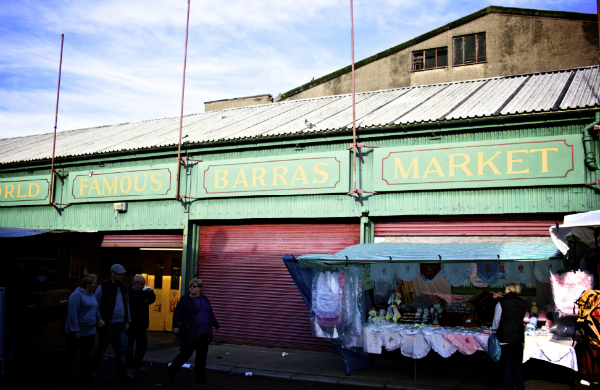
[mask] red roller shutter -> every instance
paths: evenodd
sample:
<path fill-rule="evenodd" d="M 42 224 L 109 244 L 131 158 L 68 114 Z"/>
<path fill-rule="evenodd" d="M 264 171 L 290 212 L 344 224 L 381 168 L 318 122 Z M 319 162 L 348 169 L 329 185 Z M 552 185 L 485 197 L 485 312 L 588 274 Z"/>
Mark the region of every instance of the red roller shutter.
<path fill-rule="evenodd" d="M 547 217 L 533 216 L 495 216 L 463 216 L 459 218 L 455 217 L 432 217 L 408 218 L 393 220 L 383 220 L 375 223 L 375 236 L 549 236 L 549 227 L 563 222 L 563 217 L 555 216 Z"/>
<path fill-rule="evenodd" d="M 360 242 L 359 224 L 325 224 L 321 225 L 295 224 L 286 225 L 265 224 L 261 225 L 223 226 L 204 226 L 200 228 L 200 244 L 198 268 L 199 276 L 205 284 L 203 291 L 211 301 L 217 318 L 223 328 L 224 333 L 215 333 L 215 341 L 302 349 L 331 350 L 331 344 L 312 335 L 308 317 L 309 312 L 282 260 L 283 254 L 334 253 L 346 247 Z"/>

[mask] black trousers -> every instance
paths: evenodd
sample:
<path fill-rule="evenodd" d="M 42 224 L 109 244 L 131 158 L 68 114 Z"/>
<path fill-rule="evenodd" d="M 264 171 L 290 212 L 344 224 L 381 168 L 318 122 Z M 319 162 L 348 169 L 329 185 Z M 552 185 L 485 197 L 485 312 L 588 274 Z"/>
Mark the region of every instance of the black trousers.
<path fill-rule="evenodd" d="M 82 373 L 82 379 L 83 383 L 89 383 L 92 379 L 92 353 L 96 334 L 75 338 L 73 334 L 67 334 L 66 336 L 65 351 L 58 363 L 56 370 L 56 380 L 65 384 L 69 368 L 78 351 L 79 351 Z"/>
<path fill-rule="evenodd" d="M 502 373 L 504 389 L 507 390 L 524 390 L 524 378 L 522 361 L 523 359 L 523 344 L 519 343 L 510 343 L 501 345 L 501 353 Z"/>
<path fill-rule="evenodd" d="M 175 358 L 172 363 L 168 368 L 169 374 L 174 377 L 184 363 L 186 363 L 192 355 L 194 351 L 196 351 L 195 364 L 195 369 L 196 383 L 204 382 L 207 380 L 206 371 L 206 364 L 208 348 L 210 343 L 208 340 L 208 334 L 203 334 L 198 336 L 198 341 L 194 344 L 187 348 L 181 349 L 179 354 Z"/>
<path fill-rule="evenodd" d="M 128 340 L 126 358 L 126 364 L 128 368 L 137 369 L 141 367 L 147 349 L 148 343 L 146 329 L 135 329 L 129 328 L 126 333 Z M 134 343 L 135 345 L 135 354 L 134 351 Z"/>

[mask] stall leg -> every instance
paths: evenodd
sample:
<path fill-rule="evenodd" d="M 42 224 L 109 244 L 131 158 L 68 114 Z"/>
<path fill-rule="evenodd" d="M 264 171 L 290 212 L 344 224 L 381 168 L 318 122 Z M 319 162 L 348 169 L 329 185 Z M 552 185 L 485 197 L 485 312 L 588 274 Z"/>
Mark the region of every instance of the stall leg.
<path fill-rule="evenodd" d="M 413 359 L 414 363 L 414 381 L 416 384 L 417 380 L 417 360 L 415 359 Z"/>

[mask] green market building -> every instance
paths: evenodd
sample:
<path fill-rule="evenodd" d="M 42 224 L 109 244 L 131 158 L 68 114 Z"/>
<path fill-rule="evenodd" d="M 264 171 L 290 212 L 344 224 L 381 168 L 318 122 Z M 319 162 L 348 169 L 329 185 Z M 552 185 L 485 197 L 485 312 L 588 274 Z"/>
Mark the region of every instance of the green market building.
<path fill-rule="evenodd" d="M 566 214 L 598 210 L 598 126 L 600 122 L 598 67 L 472 80 L 361 93 L 356 96 L 357 141 L 377 148 L 361 147 L 364 163 L 357 161 L 354 187 L 352 144 L 352 96 L 338 95 L 207 112 L 183 117 L 182 159 L 178 183 L 179 117 L 61 132 L 57 133 L 55 173 L 50 172 L 53 134 L 48 134 L 0 140 L 0 260 L 4 282 L 26 284 L 45 273 L 51 288 L 74 288 L 85 272 L 105 278 L 112 263 L 123 263 L 130 279 L 137 273 L 144 274 L 159 297 L 152 308 L 151 330 L 170 330 L 173 309 L 191 278 L 200 277 L 225 332 L 217 337 L 225 342 L 314 349 L 330 348 L 327 343 L 312 337 L 305 306 L 281 259 L 284 254 L 334 253 L 352 244 L 376 242 L 508 242 L 549 240 L 548 228 L 562 221 Z M 348 195 L 354 188 L 370 192 Z"/>

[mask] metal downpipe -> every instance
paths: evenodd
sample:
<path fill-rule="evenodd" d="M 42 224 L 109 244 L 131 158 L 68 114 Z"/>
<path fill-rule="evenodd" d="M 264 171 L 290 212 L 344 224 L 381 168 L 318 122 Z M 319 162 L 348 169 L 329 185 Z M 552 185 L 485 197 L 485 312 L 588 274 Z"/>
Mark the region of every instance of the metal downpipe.
<path fill-rule="evenodd" d="M 598 166 L 596 162 L 596 157 L 594 151 L 592 142 L 593 138 L 591 134 L 595 127 L 595 126 L 600 125 L 600 111 L 596 112 L 596 118 L 594 123 L 587 125 L 582 132 L 583 138 L 583 142 L 585 158 L 585 163 L 589 170 L 593 171 L 598 170 Z"/>

